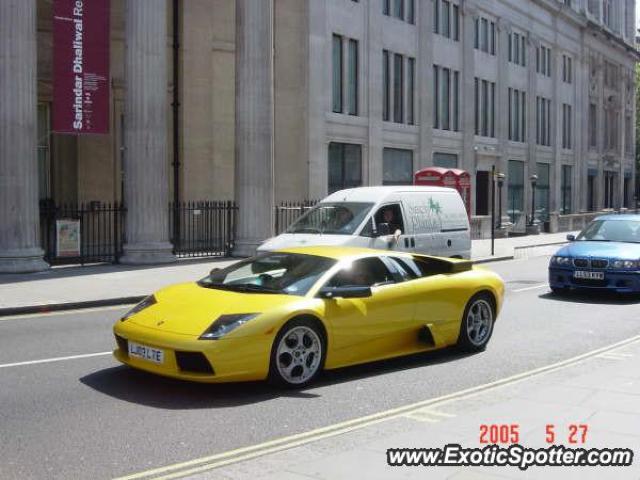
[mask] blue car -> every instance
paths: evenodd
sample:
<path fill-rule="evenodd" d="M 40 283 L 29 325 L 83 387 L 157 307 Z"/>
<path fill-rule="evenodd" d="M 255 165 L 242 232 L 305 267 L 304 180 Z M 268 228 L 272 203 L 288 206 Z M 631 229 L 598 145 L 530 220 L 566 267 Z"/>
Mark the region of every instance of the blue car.
<path fill-rule="evenodd" d="M 640 293 L 640 215 L 620 214 L 622 215 L 606 215 L 595 218 L 576 238 L 568 234 L 569 244 L 557 251 L 550 261 L 549 268 L 549 282 L 552 292 L 559 293 L 570 289 L 575 290 L 579 289 L 609 291 L 621 293 Z"/>

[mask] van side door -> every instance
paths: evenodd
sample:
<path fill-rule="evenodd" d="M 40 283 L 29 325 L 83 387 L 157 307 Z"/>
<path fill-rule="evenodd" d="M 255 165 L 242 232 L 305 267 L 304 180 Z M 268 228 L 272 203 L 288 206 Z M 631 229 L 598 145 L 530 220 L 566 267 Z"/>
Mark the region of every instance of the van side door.
<path fill-rule="evenodd" d="M 407 220 L 406 211 L 402 202 L 396 201 L 383 204 L 376 209 L 359 235 L 371 238 L 367 246 L 370 248 L 400 251 L 415 251 L 415 241 L 411 224 Z M 388 224 L 388 234 L 380 229 L 387 228 L 380 224 Z M 396 237 L 394 234 L 399 229 L 400 235 Z"/>

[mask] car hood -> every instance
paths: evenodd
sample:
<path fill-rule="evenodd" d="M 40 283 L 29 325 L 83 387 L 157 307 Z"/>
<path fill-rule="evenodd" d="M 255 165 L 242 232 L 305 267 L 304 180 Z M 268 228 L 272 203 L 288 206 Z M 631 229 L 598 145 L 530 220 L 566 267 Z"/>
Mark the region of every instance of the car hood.
<path fill-rule="evenodd" d="M 261 313 L 291 304 L 302 299 L 298 296 L 273 294 L 246 293 L 201 287 L 196 283 L 185 283 L 165 288 L 155 293 L 157 303 L 150 307 L 131 317 L 128 321 L 138 325 L 172 333 L 195 336 L 199 336 L 220 316 L 226 314 Z"/>
<path fill-rule="evenodd" d="M 265 252 L 295 247 L 310 246 L 336 246 L 348 244 L 353 237 L 352 235 L 332 234 L 282 234 L 278 236 L 267 240 L 258 247 L 258 252 Z"/>
<path fill-rule="evenodd" d="M 561 256 L 580 257 L 617 258 L 635 260 L 640 258 L 640 244 L 620 242 L 579 241 L 574 241 L 560 249 L 556 254 Z"/>

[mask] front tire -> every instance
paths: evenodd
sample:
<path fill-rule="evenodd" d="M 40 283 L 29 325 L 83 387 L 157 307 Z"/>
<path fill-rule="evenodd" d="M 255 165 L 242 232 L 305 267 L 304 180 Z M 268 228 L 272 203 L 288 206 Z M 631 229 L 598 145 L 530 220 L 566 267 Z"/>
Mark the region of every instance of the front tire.
<path fill-rule="evenodd" d="M 483 351 L 486 347 L 492 335 L 496 316 L 494 300 L 488 293 L 479 293 L 470 299 L 465 308 L 463 316 L 459 335 L 457 345 L 462 350 L 472 352 Z"/>
<path fill-rule="evenodd" d="M 324 333 L 313 320 L 299 318 L 290 321 L 278 332 L 272 347 L 269 370 L 269 382 L 277 386 L 287 388 L 301 388 L 311 383 L 323 369 L 326 353 L 326 341 Z"/>

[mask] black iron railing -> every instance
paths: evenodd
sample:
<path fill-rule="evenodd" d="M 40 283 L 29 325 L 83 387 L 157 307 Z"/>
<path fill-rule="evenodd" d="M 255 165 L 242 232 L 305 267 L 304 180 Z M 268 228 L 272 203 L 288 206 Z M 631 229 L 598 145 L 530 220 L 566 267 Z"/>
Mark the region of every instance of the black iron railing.
<path fill-rule="evenodd" d="M 171 203 L 169 207 L 170 229 L 175 254 L 180 257 L 230 256 L 235 239 L 236 225 L 236 219 L 238 208 L 234 201 L 192 201 L 188 202 Z"/>
<path fill-rule="evenodd" d="M 298 218 L 314 206 L 318 202 L 315 200 L 306 200 L 298 202 L 284 202 L 275 207 L 275 233 L 277 235 L 283 232 Z"/>
<path fill-rule="evenodd" d="M 40 226 L 41 244 L 45 254 L 44 259 L 52 265 L 105 262 L 117 263 L 122 253 L 122 246 L 124 242 L 124 221 L 125 209 L 121 203 L 104 203 L 95 201 L 86 203 L 54 205 L 50 202 L 42 202 L 40 206 Z"/>

